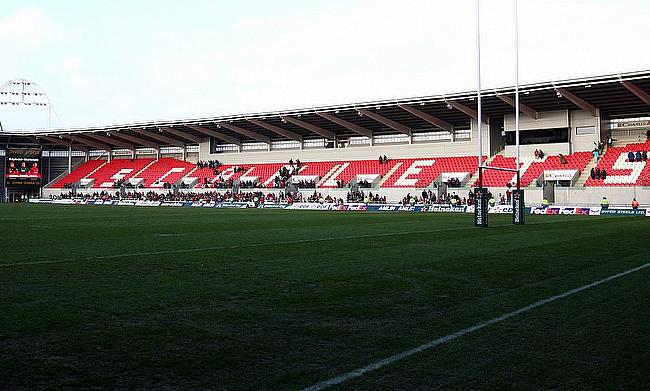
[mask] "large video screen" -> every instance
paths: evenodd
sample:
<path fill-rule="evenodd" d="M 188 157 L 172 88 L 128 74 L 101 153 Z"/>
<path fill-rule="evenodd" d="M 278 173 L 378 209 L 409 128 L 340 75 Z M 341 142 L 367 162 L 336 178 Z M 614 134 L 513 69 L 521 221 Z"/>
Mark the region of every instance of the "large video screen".
<path fill-rule="evenodd" d="M 42 176 L 40 171 L 41 155 L 41 150 L 37 148 L 11 148 L 7 150 L 6 158 L 6 186 L 41 186 Z"/>

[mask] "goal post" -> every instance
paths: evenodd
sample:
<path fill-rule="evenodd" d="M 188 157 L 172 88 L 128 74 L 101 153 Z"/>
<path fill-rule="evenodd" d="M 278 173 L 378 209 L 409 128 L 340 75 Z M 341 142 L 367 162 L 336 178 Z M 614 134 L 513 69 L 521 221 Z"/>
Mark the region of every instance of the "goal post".
<path fill-rule="evenodd" d="M 478 186 L 474 188 L 474 227 L 488 227 L 489 197 L 489 192 L 488 188 L 483 186 L 483 175 L 484 170 L 504 171 L 516 173 L 516 184 L 515 188 L 512 192 L 511 198 L 512 212 L 512 222 L 516 225 L 523 225 L 525 222 L 525 202 L 524 191 L 521 187 L 520 180 L 520 170 L 508 168 L 485 166 L 479 166 Z"/>

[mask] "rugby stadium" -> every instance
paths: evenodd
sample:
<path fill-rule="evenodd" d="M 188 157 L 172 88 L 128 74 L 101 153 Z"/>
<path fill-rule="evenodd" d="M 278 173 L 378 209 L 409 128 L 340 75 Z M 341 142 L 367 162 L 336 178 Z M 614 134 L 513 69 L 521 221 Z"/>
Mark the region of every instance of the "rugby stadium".
<path fill-rule="evenodd" d="M 643 390 L 650 384 L 650 268 L 647 237 L 650 227 L 650 70 L 491 88 L 471 91 L 296 109 L 79 127 L 15 130 L 0 129 L 0 224 L 0 390 L 308 390 L 341 389 L 359 390 L 500 389 Z M 42 105 L 43 90 L 28 79 L 12 79 L 0 88 L 0 103 Z"/>

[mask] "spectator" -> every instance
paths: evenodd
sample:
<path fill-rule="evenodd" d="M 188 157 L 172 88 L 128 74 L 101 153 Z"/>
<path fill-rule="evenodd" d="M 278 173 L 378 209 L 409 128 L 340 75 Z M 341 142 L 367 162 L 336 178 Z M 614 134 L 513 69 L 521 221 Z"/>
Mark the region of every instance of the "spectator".
<path fill-rule="evenodd" d="M 592 152 L 594 159 L 595 157 L 596 162 L 598 162 L 600 157 L 599 151 L 598 148 L 594 148 L 594 150 Z"/>
<path fill-rule="evenodd" d="M 630 162 L 634 162 L 635 156 L 635 154 L 631 151 L 629 151 L 628 154 L 628 161 Z"/>
<path fill-rule="evenodd" d="M 650 140 L 650 129 L 646 131 L 646 140 Z"/>
<path fill-rule="evenodd" d="M 560 163 L 563 164 L 563 165 L 568 163 L 567 159 L 566 158 L 563 154 L 559 154 Z"/>
<path fill-rule="evenodd" d="M 640 151 L 637 151 L 635 155 L 635 160 L 638 162 L 642 161 L 642 155 Z"/>
<path fill-rule="evenodd" d="M 613 142 L 617 140 L 613 139 L 611 133 L 610 133 L 607 139 L 607 144 L 608 148 L 609 148 L 613 146 Z"/>
<path fill-rule="evenodd" d="M 606 180 L 607 174 L 605 169 L 602 169 L 600 173 L 600 178 L 604 180 L 605 178 Z"/>
<path fill-rule="evenodd" d="M 634 209 L 638 209 L 639 207 L 639 202 L 635 199 L 637 198 L 633 198 L 632 204 L 632 208 Z"/>
<path fill-rule="evenodd" d="M 590 171 L 590 176 L 592 180 L 595 180 L 596 178 L 595 168 L 592 167 Z"/>
<path fill-rule="evenodd" d="M 386 155 L 383 155 L 383 160 L 384 164 L 387 164 L 388 163 L 388 159 L 387 159 Z"/>
<path fill-rule="evenodd" d="M 643 151 L 642 154 L 642 159 L 643 161 L 647 161 L 648 159 L 648 155 L 647 151 Z"/>
<path fill-rule="evenodd" d="M 534 155 L 536 159 L 539 158 L 539 151 L 540 150 L 536 149 L 535 148 Z"/>
<path fill-rule="evenodd" d="M 542 208 L 546 209 L 546 207 L 547 209 L 549 205 L 549 201 L 545 196 L 542 201 Z"/>
<path fill-rule="evenodd" d="M 607 197 L 603 196 L 602 201 L 601 199 L 600 204 L 602 209 L 607 210 L 609 207 L 609 199 L 608 201 Z"/>

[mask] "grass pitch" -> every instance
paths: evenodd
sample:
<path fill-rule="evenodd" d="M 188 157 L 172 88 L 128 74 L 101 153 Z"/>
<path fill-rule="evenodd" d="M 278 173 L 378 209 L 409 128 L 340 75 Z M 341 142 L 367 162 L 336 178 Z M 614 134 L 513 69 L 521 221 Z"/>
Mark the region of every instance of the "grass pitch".
<path fill-rule="evenodd" d="M 86 206 L 0 205 L 0 389 L 299 389 L 549 297 L 648 262 L 650 219 L 629 217 L 527 216 L 527 226 L 511 226 L 511 216 L 490 215 L 490 229 L 473 229 L 471 215 L 396 213 L 316 212 L 269 210 L 212 210 Z M 645 389 L 650 382 L 650 269 L 645 269 L 499 323 L 335 387 L 339 389 Z"/>

